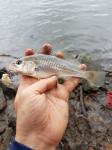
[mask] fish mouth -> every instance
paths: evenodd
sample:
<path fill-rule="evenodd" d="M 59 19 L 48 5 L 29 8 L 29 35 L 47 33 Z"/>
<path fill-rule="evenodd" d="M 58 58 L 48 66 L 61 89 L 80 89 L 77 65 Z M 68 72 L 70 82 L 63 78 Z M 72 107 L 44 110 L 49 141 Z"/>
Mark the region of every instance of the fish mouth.
<path fill-rule="evenodd" d="M 11 66 L 13 65 L 9 66 L 9 70 L 10 74 L 14 76 L 22 73 L 23 72 L 19 70 L 14 66 L 16 65 Z"/>
<path fill-rule="evenodd" d="M 9 71 L 8 75 L 9 74 L 10 77 L 15 76 L 18 74 L 17 71 L 16 71 L 9 69 L 8 73 Z"/>
<path fill-rule="evenodd" d="M 13 67 L 11 64 L 9 67 L 9 72 L 12 74 L 18 74 L 18 71 L 13 64 Z"/>

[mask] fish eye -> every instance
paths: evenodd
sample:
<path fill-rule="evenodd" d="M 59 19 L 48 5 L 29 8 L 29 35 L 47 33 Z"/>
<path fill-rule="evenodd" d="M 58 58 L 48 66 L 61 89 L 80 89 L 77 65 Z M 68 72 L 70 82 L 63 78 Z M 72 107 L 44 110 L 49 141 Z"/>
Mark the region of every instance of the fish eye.
<path fill-rule="evenodd" d="M 22 60 L 17 60 L 16 63 L 18 65 L 22 64 Z"/>

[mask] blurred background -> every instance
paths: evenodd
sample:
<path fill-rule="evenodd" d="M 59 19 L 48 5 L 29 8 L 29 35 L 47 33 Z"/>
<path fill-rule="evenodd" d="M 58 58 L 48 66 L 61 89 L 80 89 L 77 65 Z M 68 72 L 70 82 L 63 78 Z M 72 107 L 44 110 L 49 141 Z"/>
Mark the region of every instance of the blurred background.
<path fill-rule="evenodd" d="M 76 51 L 77 53 L 84 52 L 89 52 L 94 53 L 100 51 L 100 56 L 105 53 L 105 57 L 112 58 L 111 48 L 112 50 L 112 0 L 21 0 L 23 1 L 17 0 L 0 0 L 0 53 L 5 53 L 10 54 L 10 53 L 16 56 L 21 56 L 25 48 L 30 48 L 28 47 L 34 48 L 38 50 L 43 43 L 48 42 L 53 44 L 55 50 L 72 51 Z"/>

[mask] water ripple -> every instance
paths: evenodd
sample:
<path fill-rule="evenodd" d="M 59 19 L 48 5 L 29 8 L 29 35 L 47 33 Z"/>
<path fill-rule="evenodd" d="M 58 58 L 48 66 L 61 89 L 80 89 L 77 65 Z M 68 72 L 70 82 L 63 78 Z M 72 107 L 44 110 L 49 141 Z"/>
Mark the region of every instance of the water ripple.
<path fill-rule="evenodd" d="M 97 49 L 102 49 L 102 59 L 104 58 L 103 55 L 107 56 L 109 52 L 109 57 L 111 52 L 107 50 L 112 48 L 112 37 L 111 39 L 112 31 L 112 1 L 110 0 L 70 0 L 60 0 L 59 2 L 56 0 L 38 0 L 40 1 L 34 0 L 21 0 L 23 1 L 17 0 L 6 0 L 4 1 L 0 0 L 1 3 L 0 8 L 0 52 L 5 51 L 3 52 L 12 53 L 12 52 L 16 55 L 21 55 L 24 49 L 28 47 L 39 48 L 45 41 L 50 42 L 54 44 L 56 50 L 60 49 L 67 50 L 74 49 L 78 51 L 90 52 L 91 53 Z M 103 50 L 104 49 L 108 53 L 104 53 Z"/>

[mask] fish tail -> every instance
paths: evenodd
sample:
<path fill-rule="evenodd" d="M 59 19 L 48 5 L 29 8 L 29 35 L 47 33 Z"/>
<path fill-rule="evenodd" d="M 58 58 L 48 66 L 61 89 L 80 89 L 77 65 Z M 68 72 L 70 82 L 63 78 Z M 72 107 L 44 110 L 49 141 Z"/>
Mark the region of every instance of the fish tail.
<path fill-rule="evenodd" d="M 85 74 L 85 79 L 89 82 L 90 86 L 100 87 L 104 85 L 105 77 L 106 73 L 102 71 L 86 71 Z"/>

